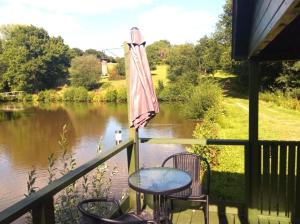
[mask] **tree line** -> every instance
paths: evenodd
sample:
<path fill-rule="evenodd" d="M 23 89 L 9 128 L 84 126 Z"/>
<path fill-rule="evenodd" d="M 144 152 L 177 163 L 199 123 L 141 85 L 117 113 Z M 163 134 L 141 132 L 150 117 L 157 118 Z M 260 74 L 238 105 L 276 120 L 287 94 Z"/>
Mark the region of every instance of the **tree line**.
<path fill-rule="evenodd" d="M 74 86 L 82 86 L 88 89 L 96 88 L 99 80 L 101 71 L 100 59 L 104 57 L 113 62 L 118 62 L 112 75 L 112 79 L 118 79 L 125 75 L 124 58 L 118 58 L 108 57 L 104 52 L 91 49 L 84 51 L 78 48 L 70 48 L 66 45 L 61 37 L 50 37 L 46 30 L 34 26 L 16 25 L 8 25 L 0 27 L 0 92 L 19 90 L 30 92 L 37 92 L 41 90 L 50 89 L 66 84 L 70 84 Z M 218 70 L 237 74 L 239 81 L 246 86 L 248 81 L 247 62 L 243 61 L 234 61 L 231 57 L 232 21 L 232 4 L 231 0 L 226 0 L 222 14 L 220 15 L 214 32 L 201 38 L 194 44 L 189 44 L 173 45 L 167 40 L 159 40 L 147 46 L 146 49 L 149 62 L 151 69 L 155 69 L 155 65 L 164 64 L 169 64 L 168 75 L 169 81 L 174 82 L 182 77 L 196 82 L 196 78 L 199 74 L 212 74 Z M 265 62 L 261 63 L 261 70 L 262 88 L 267 89 L 278 88 L 284 91 L 296 91 L 296 97 L 300 98 L 300 62 L 281 62 Z"/>
<path fill-rule="evenodd" d="M 78 48 L 70 48 L 61 37 L 51 37 L 46 30 L 30 25 L 6 25 L 0 27 L 0 92 L 17 91 L 36 92 L 47 89 L 52 89 L 65 84 L 70 84 L 76 86 L 82 86 L 88 89 L 92 88 L 99 80 L 101 72 L 101 59 L 104 58 L 108 61 L 114 62 L 121 59 L 116 59 L 105 54 L 104 52 L 93 49 L 88 49 L 84 51 Z"/>
<path fill-rule="evenodd" d="M 226 72 L 233 73 L 237 75 L 240 82 L 246 86 L 248 83 L 247 61 L 236 61 L 231 58 L 232 23 L 232 0 L 227 0 L 223 8 L 223 13 L 220 15 L 214 32 L 199 39 L 196 44 L 171 45 L 167 40 L 162 40 L 155 42 L 147 47 L 147 53 L 150 65 L 153 69 L 158 64 L 169 64 L 168 78 L 173 81 L 186 74 L 193 75 L 194 73 L 211 74 L 218 70 L 222 70 Z M 300 99 L 300 61 L 280 61 L 276 62 L 261 62 L 261 78 L 262 88 L 266 90 L 279 89 L 286 91 L 293 91 L 298 99 Z"/>

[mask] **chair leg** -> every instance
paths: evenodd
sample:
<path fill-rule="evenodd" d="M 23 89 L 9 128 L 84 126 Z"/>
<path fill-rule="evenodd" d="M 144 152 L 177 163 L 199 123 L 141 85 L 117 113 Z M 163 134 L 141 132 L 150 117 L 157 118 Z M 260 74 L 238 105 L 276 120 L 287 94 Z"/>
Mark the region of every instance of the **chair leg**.
<path fill-rule="evenodd" d="M 205 224 L 209 224 L 209 198 L 207 194 L 205 209 Z"/>

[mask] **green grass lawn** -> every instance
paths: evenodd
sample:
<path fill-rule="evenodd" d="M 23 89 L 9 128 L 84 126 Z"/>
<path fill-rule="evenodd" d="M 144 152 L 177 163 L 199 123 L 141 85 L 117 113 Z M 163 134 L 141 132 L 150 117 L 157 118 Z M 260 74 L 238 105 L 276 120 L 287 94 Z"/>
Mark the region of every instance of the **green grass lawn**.
<path fill-rule="evenodd" d="M 212 173 L 212 198 L 244 202 L 244 151 L 243 147 L 232 146 L 228 146 L 221 149 L 219 157 L 219 165 L 213 168 Z M 219 72 L 213 76 L 224 86 L 224 99 L 223 103 L 224 115 L 224 121 L 221 125 L 221 138 L 226 139 L 248 139 L 248 120 L 249 112 L 248 108 L 249 102 L 245 95 L 239 92 L 239 87 L 235 86 L 235 82 L 236 76 Z M 300 111 L 283 108 L 271 103 L 260 101 L 259 104 L 259 139 L 264 140 L 300 140 Z"/>
<path fill-rule="evenodd" d="M 152 75 L 153 83 L 155 87 L 158 85 L 158 80 L 162 80 L 164 84 L 167 84 L 168 80 L 167 79 L 167 70 L 168 66 L 166 65 L 158 65 L 156 69 L 156 70 L 151 71 Z M 111 87 L 118 89 L 121 88 L 126 88 L 127 86 L 126 80 L 108 80 L 108 77 L 103 77 L 100 83 L 102 84 L 106 83 L 110 83 Z"/>

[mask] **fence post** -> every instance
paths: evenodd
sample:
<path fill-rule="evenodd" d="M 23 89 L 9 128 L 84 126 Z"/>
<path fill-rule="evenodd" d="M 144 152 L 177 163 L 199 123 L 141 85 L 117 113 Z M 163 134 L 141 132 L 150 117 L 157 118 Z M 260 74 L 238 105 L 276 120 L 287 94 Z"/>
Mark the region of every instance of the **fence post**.
<path fill-rule="evenodd" d="M 55 224 L 54 204 L 54 201 L 52 196 L 47 198 L 46 198 L 35 206 L 32 210 L 32 223 L 35 224 Z"/>

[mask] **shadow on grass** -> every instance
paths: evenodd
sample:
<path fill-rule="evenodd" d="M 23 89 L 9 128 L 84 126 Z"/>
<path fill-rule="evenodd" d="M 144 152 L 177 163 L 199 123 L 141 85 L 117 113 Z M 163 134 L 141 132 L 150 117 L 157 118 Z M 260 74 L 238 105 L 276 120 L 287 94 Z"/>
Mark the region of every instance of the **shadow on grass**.
<path fill-rule="evenodd" d="M 214 77 L 215 80 L 223 87 L 225 95 L 230 97 L 237 98 L 248 99 L 248 86 L 245 86 L 239 82 L 237 77 L 225 77 L 227 78 L 221 77 Z"/>

